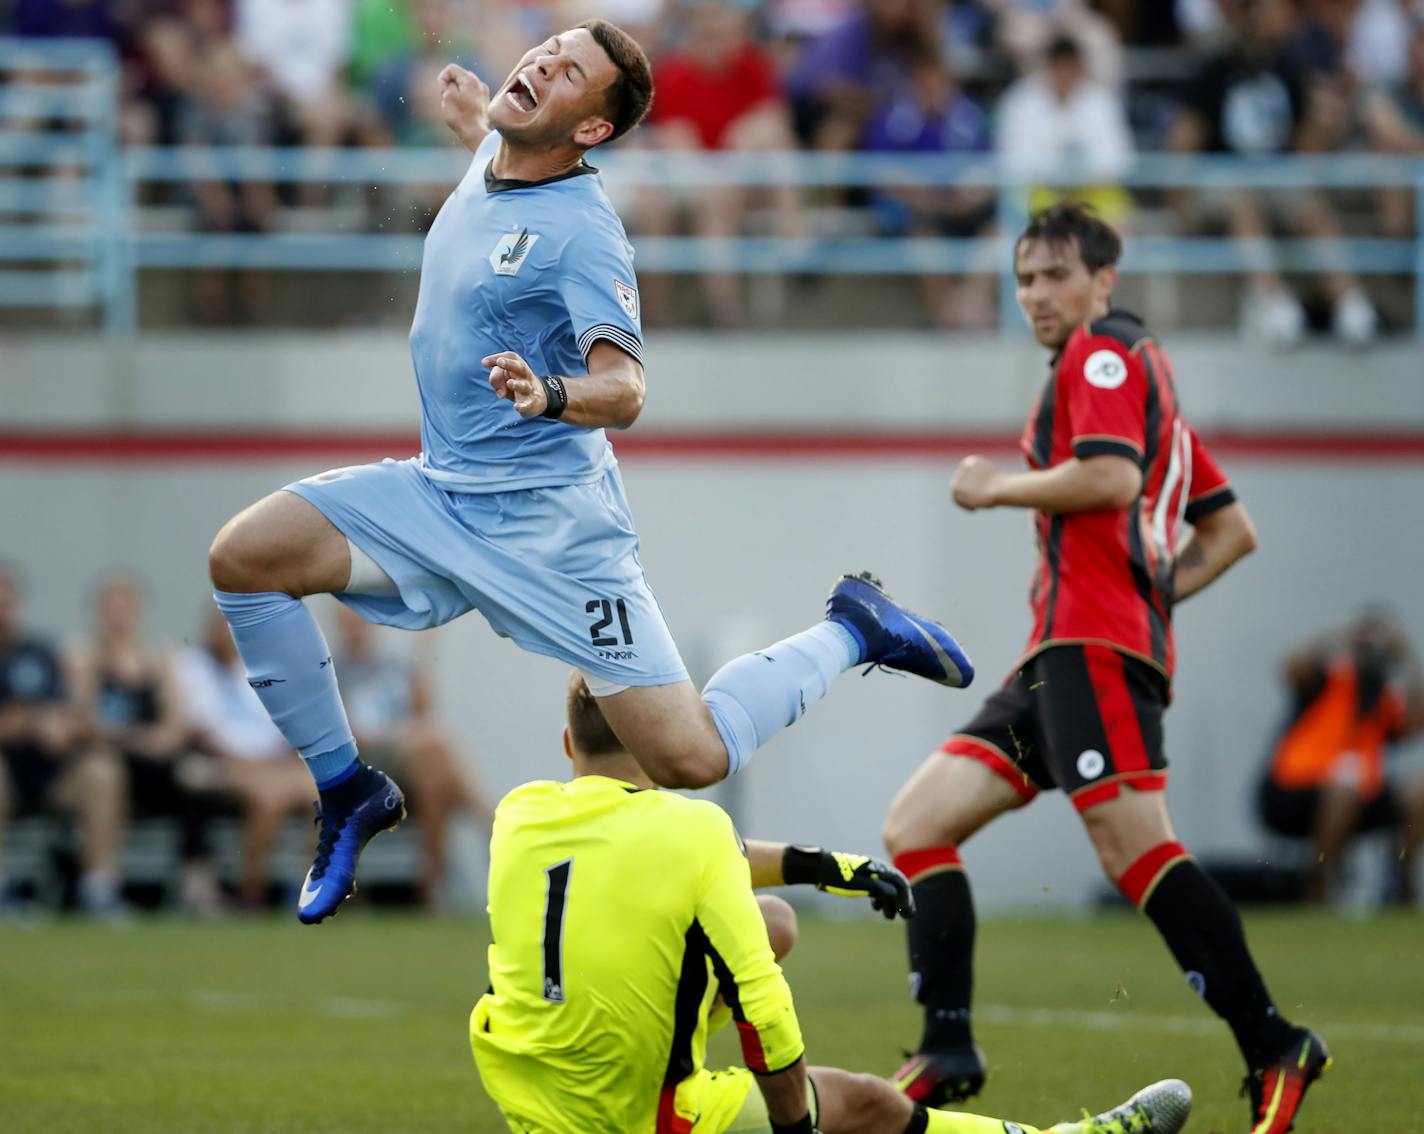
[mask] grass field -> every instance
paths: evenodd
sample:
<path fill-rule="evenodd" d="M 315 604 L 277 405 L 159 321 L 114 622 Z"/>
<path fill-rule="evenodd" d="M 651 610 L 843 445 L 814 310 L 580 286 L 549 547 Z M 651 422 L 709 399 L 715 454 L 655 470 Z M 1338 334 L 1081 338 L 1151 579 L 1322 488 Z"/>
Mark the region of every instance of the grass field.
<path fill-rule="evenodd" d="M 202 925 L 150 921 L 119 930 L 63 922 L 31 930 L 0 928 L 0 1130 L 7 1134 L 128 1134 L 132 1132 L 463 1132 L 495 1134 L 502 1126 L 479 1086 L 465 1039 L 468 1010 L 485 983 L 484 924 L 381 916 L 356 910 L 330 925 L 306 930 L 287 918 Z M 1237 1098 L 1239 1059 L 1224 1028 L 1193 998 L 1148 925 L 1125 913 L 1078 921 L 991 921 L 980 930 L 978 1033 L 992 1064 L 992 1080 L 974 1108 L 1038 1124 L 1112 1104 L 1146 1081 L 1173 1074 L 1192 1082 L 1199 1100 L 1189 1131 L 1239 1134 L 1247 1129 L 1245 1104 Z M 1333 1046 L 1338 1065 L 1312 1092 L 1297 1134 L 1424 1134 L 1424 921 L 1400 917 L 1358 923 L 1295 914 L 1248 917 L 1258 957 L 1285 1012 L 1314 1024 Z M 813 1061 L 887 1073 L 916 1034 L 915 1014 L 906 999 L 901 931 L 867 919 L 847 923 L 807 922 L 788 966 Z M 723 1036 L 715 1054 L 729 1063 L 734 1057 Z"/>

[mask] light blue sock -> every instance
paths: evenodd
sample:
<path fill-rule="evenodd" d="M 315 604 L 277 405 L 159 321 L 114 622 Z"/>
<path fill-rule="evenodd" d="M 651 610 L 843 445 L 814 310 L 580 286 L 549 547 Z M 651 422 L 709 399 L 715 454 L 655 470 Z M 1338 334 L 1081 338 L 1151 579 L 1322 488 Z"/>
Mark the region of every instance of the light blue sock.
<path fill-rule="evenodd" d="M 809 706 L 824 696 L 834 678 L 860 662 L 861 646 L 847 630 L 835 622 L 826 621 L 768 648 L 736 658 L 716 672 L 703 691 L 703 699 L 709 707 L 728 754 L 728 776 L 742 770 L 754 752 L 775 733 L 799 720 Z"/>
<path fill-rule="evenodd" d="M 215 601 L 229 623 L 235 643 L 245 665 L 249 682 L 282 734 L 308 765 L 319 790 L 325 790 L 351 775 L 357 765 L 357 751 L 338 689 L 330 650 L 316 620 L 302 602 L 280 591 L 242 594 L 214 590 Z"/>

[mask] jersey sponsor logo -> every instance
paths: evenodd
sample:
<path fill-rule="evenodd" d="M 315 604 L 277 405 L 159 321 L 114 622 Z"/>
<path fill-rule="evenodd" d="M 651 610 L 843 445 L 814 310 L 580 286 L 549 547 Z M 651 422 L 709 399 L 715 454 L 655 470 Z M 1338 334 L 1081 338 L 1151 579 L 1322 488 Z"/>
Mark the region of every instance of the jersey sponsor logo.
<path fill-rule="evenodd" d="M 1104 349 L 1095 352 L 1089 356 L 1084 365 L 1084 376 L 1091 385 L 1104 390 L 1118 389 L 1126 381 L 1128 374 L 1127 365 L 1120 355 L 1111 350 Z"/>
<path fill-rule="evenodd" d="M 508 233 L 501 237 L 488 258 L 496 275 L 513 276 L 519 272 L 532 248 L 539 238 L 539 234 L 531 233 L 526 226 L 519 233 Z"/>
<path fill-rule="evenodd" d="M 614 290 L 621 306 L 627 315 L 635 324 L 639 324 L 639 298 L 637 289 L 614 278 Z"/>
<path fill-rule="evenodd" d="M 1083 751 L 1078 758 L 1076 766 L 1080 776 L 1086 780 L 1093 780 L 1102 774 L 1106 766 L 1106 759 L 1100 751 L 1093 749 Z"/>

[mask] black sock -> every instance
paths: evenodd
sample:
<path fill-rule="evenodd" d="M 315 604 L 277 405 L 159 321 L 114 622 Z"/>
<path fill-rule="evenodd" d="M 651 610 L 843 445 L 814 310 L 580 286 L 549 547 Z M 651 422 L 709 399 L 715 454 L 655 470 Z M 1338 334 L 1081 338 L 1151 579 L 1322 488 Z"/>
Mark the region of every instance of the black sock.
<path fill-rule="evenodd" d="M 1144 906 L 1192 986 L 1231 1029 L 1250 1069 L 1263 1066 L 1287 1044 L 1291 1026 L 1278 1012 L 1249 951 L 1239 914 L 1225 892 L 1193 859 L 1184 859 L 1164 873 Z"/>
<path fill-rule="evenodd" d="M 374 791 L 379 782 L 380 773 L 370 766 L 363 763 L 356 771 L 339 783 L 320 793 L 323 810 L 339 812 L 347 811 L 366 798 Z"/>
<path fill-rule="evenodd" d="M 901 1134 L 925 1134 L 928 1127 L 928 1113 L 922 1105 L 916 1103 L 911 1119 Z"/>
<path fill-rule="evenodd" d="M 925 1008 L 925 1024 L 919 1051 L 945 1050 L 971 1044 L 971 1007 L 976 920 L 969 882 L 962 868 L 937 871 L 912 884 L 917 910 L 907 925 L 912 988 L 917 1001 Z"/>

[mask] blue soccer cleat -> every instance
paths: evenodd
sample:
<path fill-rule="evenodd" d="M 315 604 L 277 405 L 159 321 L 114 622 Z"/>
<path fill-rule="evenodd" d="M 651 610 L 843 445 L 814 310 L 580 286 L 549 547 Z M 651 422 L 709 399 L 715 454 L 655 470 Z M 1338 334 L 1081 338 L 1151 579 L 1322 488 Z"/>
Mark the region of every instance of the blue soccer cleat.
<path fill-rule="evenodd" d="M 971 661 L 952 636 L 938 623 L 915 614 L 894 601 L 883 589 L 879 580 L 866 571 L 856 575 L 843 575 L 833 588 L 827 600 L 827 618 L 842 625 L 861 645 L 862 661 L 908 672 L 951 687 L 967 687 L 975 676 Z"/>
<path fill-rule="evenodd" d="M 381 831 L 394 830 L 406 816 L 405 799 L 400 787 L 382 771 L 367 769 L 374 778 L 371 789 L 349 806 L 340 810 L 316 804 L 319 834 L 314 862 L 304 881 L 298 904 L 298 919 L 305 924 L 315 924 L 336 913 L 340 903 L 356 891 L 355 874 L 357 860 L 368 842 Z"/>

